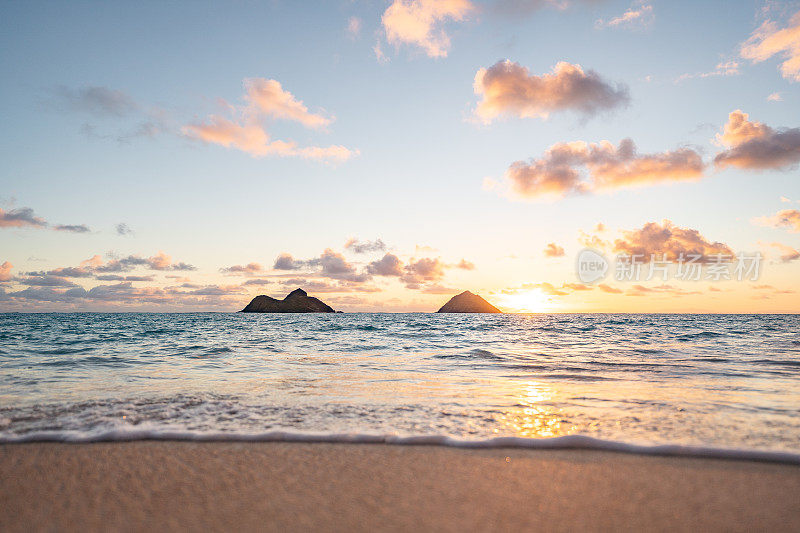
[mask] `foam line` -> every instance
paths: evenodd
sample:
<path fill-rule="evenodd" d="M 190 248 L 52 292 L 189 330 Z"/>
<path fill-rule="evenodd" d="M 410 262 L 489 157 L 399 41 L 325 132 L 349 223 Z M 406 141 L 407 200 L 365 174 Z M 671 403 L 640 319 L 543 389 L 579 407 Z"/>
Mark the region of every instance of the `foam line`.
<path fill-rule="evenodd" d="M 550 438 L 499 437 L 481 440 L 458 439 L 442 435 L 401 436 L 390 434 L 326 433 L 315 433 L 284 431 L 273 431 L 261 433 L 200 432 L 145 429 L 112 430 L 92 432 L 47 431 L 16 435 L 0 434 L 0 443 L 51 442 L 82 443 L 151 440 L 226 442 L 288 442 L 333 443 L 389 444 L 398 445 L 430 445 L 477 449 L 506 448 L 551 450 L 566 449 L 610 451 L 646 455 L 725 459 L 770 462 L 800 465 L 800 454 L 793 452 L 689 446 L 673 444 L 657 445 L 644 445 L 601 439 L 580 435 L 573 435 Z"/>

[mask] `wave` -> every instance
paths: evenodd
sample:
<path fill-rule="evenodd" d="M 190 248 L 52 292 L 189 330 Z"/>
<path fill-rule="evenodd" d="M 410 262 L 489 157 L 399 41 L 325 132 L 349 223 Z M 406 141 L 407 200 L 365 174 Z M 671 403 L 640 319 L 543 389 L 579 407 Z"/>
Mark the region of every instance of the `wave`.
<path fill-rule="evenodd" d="M 800 465 L 800 454 L 780 451 L 708 447 L 673 444 L 648 445 L 600 439 L 583 435 L 570 435 L 550 438 L 498 437 L 480 440 L 460 439 L 442 435 L 422 435 L 402 436 L 394 434 L 345 433 L 318 433 L 287 431 L 274 431 L 257 433 L 205 432 L 156 429 L 116 429 L 88 433 L 71 431 L 44 431 L 15 436 L 0 435 L 0 443 L 58 442 L 71 443 L 119 442 L 149 440 L 164 441 L 241 442 L 355 443 L 362 444 L 425 445 L 478 449 L 506 448 L 548 450 L 594 450 L 654 456 L 705 458 L 781 463 Z"/>

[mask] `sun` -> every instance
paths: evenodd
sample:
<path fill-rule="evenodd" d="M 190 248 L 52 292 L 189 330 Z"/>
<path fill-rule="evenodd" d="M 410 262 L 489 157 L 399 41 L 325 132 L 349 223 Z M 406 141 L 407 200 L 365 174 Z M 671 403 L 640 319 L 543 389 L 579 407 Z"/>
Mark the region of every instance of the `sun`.
<path fill-rule="evenodd" d="M 539 289 L 532 289 L 527 291 L 506 295 L 503 297 L 501 305 L 509 310 L 513 312 L 532 313 L 546 312 L 550 310 L 554 307 L 552 300 Z"/>

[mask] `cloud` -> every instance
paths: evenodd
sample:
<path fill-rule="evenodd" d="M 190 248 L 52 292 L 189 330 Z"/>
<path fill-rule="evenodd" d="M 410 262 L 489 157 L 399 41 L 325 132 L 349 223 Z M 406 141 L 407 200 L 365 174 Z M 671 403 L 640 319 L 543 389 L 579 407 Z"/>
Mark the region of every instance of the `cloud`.
<path fill-rule="evenodd" d="M 670 220 L 665 220 L 660 224 L 654 222 L 646 223 L 642 228 L 623 232 L 623 238 L 614 240 L 614 251 L 618 253 L 637 257 L 637 261 L 648 261 L 654 256 L 660 261 L 663 257 L 668 261 L 687 261 L 696 255 L 699 262 L 705 262 L 714 261 L 718 255 L 726 256 L 730 259 L 736 256 L 731 248 L 723 243 L 709 241 L 696 230 L 675 226 Z"/>
<path fill-rule="evenodd" d="M 273 266 L 273 269 L 278 270 L 298 270 L 307 266 L 307 262 L 295 259 L 291 254 L 285 253 L 281 253 L 276 259 Z"/>
<path fill-rule="evenodd" d="M 346 31 L 350 39 L 355 40 L 360 36 L 362 25 L 362 21 L 359 17 L 352 16 L 348 20 Z"/>
<path fill-rule="evenodd" d="M 767 96 L 767 101 L 776 102 L 782 101 L 783 99 L 781 93 L 777 92 L 774 92 Z"/>
<path fill-rule="evenodd" d="M 259 274 L 264 272 L 264 267 L 258 263 L 252 262 L 245 265 L 234 265 L 229 267 L 221 268 L 220 272 L 227 274 L 231 274 L 254 275 Z"/>
<path fill-rule="evenodd" d="M 11 271 L 13 266 L 10 262 L 6 261 L 0 264 L 0 282 L 5 282 L 11 280 Z"/>
<path fill-rule="evenodd" d="M 99 116 L 107 116 L 122 117 L 128 115 L 137 110 L 138 106 L 131 97 L 124 92 L 101 86 L 89 86 L 77 89 L 72 89 L 65 87 L 59 87 L 55 90 L 53 95 L 56 106 L 66 110 L 93 114 Z"/>
<path fill-rule="evenodd" d="M 800 259 L 800 251 L 790 246 L 778 242 L 769 243 L 770 246 L 775 248 L 779 251 L 779 255 L 780 261 L 785 263 L 794 261 Z"/>
<path fill-rule="evenodd" d="M 85 225 L 56 225 L 53 229 L 57 231 L 60 231 L 74 233 L 90 233 L 91 229 Z"/>
<path fill-rule="evenodd" d="M 740 53 L 742 57 L 756 63 L 762 62 L 774 56 L 778 56 L 783 60 L 780 66 L 780 70 L 784 78 L 793 81 L 800 81 L 800 12 L 796 12 L 790 19 L 786 27 L 780 28 L 776 22 L 767 20 L 757 29 L 751 35 L 741 46 Z"/>
<path fill-rule="evenodd" d="M 110 274 L 100 275 L 96 276 L 96 279 L 102 281 L 134 282 L 149 282 L 154 281 L 154 276 L 141 276 L 131 275 L 125 276 Z"/>
<path fill-rule="evenodd" d="M 380 238 L 373 241 L 360 242 L 357 238 L 350 238 L 345 244 L 345 248 L 357 254 L 362 254 L 366 253 L 386 250 L 386 245 Z"/>
<path fill-rule="evenodd" d="M 475 264 L 465 259 L 461 259 L 455 266 L 457 268 L 470 271 L 475 270 Z"/>
<path fill-rule="evenodd" d="M 705 166 L 699 153 L 691 148 L 680 148 L 676 150 L 650 154 L 639 154 L 632 139 L 623 139 L 616 148 L 611 142 L 588 143 L 581 141 L 555 144 L 549 148 L 541 158 L 528 161 L 517 161 L 510 166 L 505 175 L 511 195 L 523 198 L 561 198 L 569 195 L 618 189 L 676 181 L 693 181 L 702 178 Z"/>
<path fill-rule="evenodd" d="M 60 267 L 47 272 L 48 275 L 51 275 L 68 278 L 85 278 L 92 277 L 94 273 L 92 268 L 84 267 Z"/>
<path fill-rule="evenodd" d="M 612 294 L 621 294 L 623 291 L 617 288 L 615 288 L 607 284 L 599 284 L 598 287 L 601 291 Z"/>
<path fill-rule="evenodd" d="M 782 210 L 771 216 L 760 217 L 753 219 L 753 222 L 758 225 L 779 228 L 786 228 L 793 233 L 800 233 L 800 211 L 792 209 L 788 209 L 786 210 Z"/>
<path fill-rule="evenodd" d="M 442 27 L 447 20 L 461 21 L 476 8 L 469 0 L 394 0 L 382 15 L 382 23 L 387 41 L 396 46 L 408 44 L 422 48 L 429 57 L 446 57 L 450 46 L 450 37 Z"/>
<path fill-rule="evenodd" d="M 475 94 L 482 98 L 473 112 L 484 124 L 502 116 L 510 116 L 520 118 L 546 118 L 553 112 L 572 110 L 588 118 L 601 112 L 627 105 L 630 101 L 628 89 L 624 84 L 612 84 L 592 70 L 584 71 L 580 65 L 560 62 L 548 73 L 540 76 L 532 75 L 526 67 L 506 59 L 498 62 L 488 68 L 482 68 L 476 73 L 473 86 Z"/>
<path fill-rule="evenodd" d="M 725 168 L 731 166 L 744 169 L 766 170 L 764 169 L 780 170 L 793 169 L 800 161 L 800 128 L 786 128 L 777 130 L 759 122 L 750 122 L 748 114 L 738 110 L 729 113 L 729 118 L 721 135 L 717 134 L 717 142 L 727 148 L 715 155 L 714 163 L 718 168 Z"/>
<path fill-rule="evenodd" d="M 652 5 L 644 2 L 639 2 L 617 17 L 613 18 L 607 21 L 600 19 L 596 22 L 596 27 L 605 27 L 634 29 L 642 29 L 651 26 L 655 18 Z"/>
<path fill-rule="evenodd" d="M 124 236 L 129 235 L 133 235 L 133 230 L 125 223 L 119 223 L 115 226 L 115 230 L 117 234 L 117 235 Z"/>
<path fill-rule="evenodd" d="M 244 80 L 245 99 L 246 105 L 241 107 L 228 106 L 240 116 L 233 120 L 217 115 L 211 115 L 206 122 L 187 124 L 180 129 L 186 137 L 210 144 L 214 144 L 243 151 L 254 157 L 276 156 L 281 157 L 299 157 L 309 159 L 332 161 L 345 161 L 358 154 L 357 150 L 353 151 L 341 145 L 300 147 L 294 141 L 272 140 L 264 125 L 265 118 L 291 120 L 309 128 L 319 129 L 329 125 L 333 119 L 309 111 L 305 104 L 288 91 L 284 90 L 279 82 L 271 79 L 251 78 Z"/>
<path fill-rule="evenodd" d="M 366 269 L 368 273 L 379 276 L 395 276 L 399 277 L 403 275 L 403 263 L 397 256 L 391 253 L 386 253 L 381 259 L 372 262 L 367 265 Z"/>
<path fill-rule="evenodd" d="M 563 257 L 565 254 L 564 248 L 553 243 L 548 243 L 543 253 L 544 253 L 545 257 Z"/>
<path fill-rule="evenodd" d="M 27 227 L 42 228 L 48 225 L 44 219 L 36 216 L 31 208 L 25 207 L 6 211 L 0 208 L 0 228 L 19 227 Z"/>
<path fill-rule="evenodd" d="M 400 279 L 405 283 L 408 288 L 419 289 L 423 283 L 440 281 L 444 276 L 446 266 L 439 258 L 422 258 L 418 260 L 412 259 L 404 268 L 404 273 Z"/>
<path fill-rule="evenodd" d="M 336 252 L 329 248 L 325 250 L 318 260 L 321 270 L 320 275 L 333 279 L 344 280 L 359 283 L 367 281 L 372 277 L 367 273 L 358 273 L 355 267 L 347 261 L 343 255 Z"/>
<path fill-rule="evenodd" d="M 260 78 L 249 78 L 244 80 L 245 99 L 250 105 L 250 112 L 279 119 L 283 119 L 297 122 L 309 128 L 321 128 L 329 125 L 333 120 L 318 114 L 311 113 L 302 101 L 298 100 L 292 93 L 283 89 L 281 85 L 277 80 Z"/>
<path fill-rule="evenodd" d="M 739 75 L 741 73 L 739 69 L 740 66 L 738 62 L 731 60 L 724 61 L 717 64 L 714 70 L 708 72 L 704 72 L 692 74 L 683 74 L 676 79 L 676 83 L 689 79 L 696 78 L 703 78 L 727 76 Z"/>
<path fill-rule="evenodd" d="M 97 255 L 81 264 L 84 268 L 88 268 L 97 273 L 113 273 L 129 271 L 139 266 L 143 266 L 152 270 L 165 271 L 190 271 L 197 270 L 195 266 L 182 262 L 173 262 L 170 256 L 162 251 L 159 251 L 156 255 L 146 258 L 135 255 L 131 255 L 117 259 L 112 259 L 103 264 Z"/>

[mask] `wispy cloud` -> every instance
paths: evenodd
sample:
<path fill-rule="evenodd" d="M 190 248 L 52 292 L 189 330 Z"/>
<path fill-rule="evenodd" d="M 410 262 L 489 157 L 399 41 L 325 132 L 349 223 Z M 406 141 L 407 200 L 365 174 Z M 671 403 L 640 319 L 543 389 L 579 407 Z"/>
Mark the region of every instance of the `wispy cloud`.
<path fill-rule="evenodd" d="M 627 105 L 631 100 L 626 85 L 611 83 L 592 70 L 584 71 L 580 65 L 560 62 L 548 74 L 534 75 L 525 67 L 509 60 L 502 60 L 487 68 L 480 69 L 474 77 L 474 91 L 481 99 L 473 113 L 486 124 L 501 116 L 524 118 L 548 118 L 549 113 L 572 110 L 587 118 L 602 112 Z"/>
<path fill-rule="evenodd" d="M 35 215 L 33 209 L 27 207 L 23 207 L 6 211 L 0 208 L 0 227 L 5 228 L 17 228 L 26 227 L 43 228 L 48 226 L 47 222 L 42 218 Z"/>
<path fill-rule="evenodd" d="M 605 27 L 631 29 L 643 29 L 651 26 L 655 19 L 653 4 L 641 1 L 636 3 L 619 16 L 606 20 L 600 19 L 596 21 L 596 27 L 601 28 Z"/>
<path fill-rule="evenodd" d="M 194 123 L 183 126 L 182 131 L 185 136 L 208 143 L 236 149 L 257 157 L 269 156 L 292 157 L 332 161 L 344 161 L 358 154 L 358 150 L 354 151 L 340 145 L 299 147 L 294 141 L 272 140 L 264 125 L 266 118 L 289 120 L 313 129 L 324 128 L 332 122 L 333 118 L 309 111 L 306 105 L 274 80 L 259 78 L 244 79 L 245 97 L 245 105 L 237 107 L 226 103 L 238 116 L 233 120 L 217 115 L 211 115 L 206 122 Z"/>
<path fill-rule="evenodd" d="M 765 21 L 741 46 L 740 53 L 742 57 L 756 63 L 763 62 L 775 56 L 781 57 L 780 70 L 784 78 L 793 81 L 800 81 L 800 12 L 796 12 L 789 20 L 785 27 L 781 27 L 777 22 L 770 20 Z"/>
<path fill-rule="evenodd" d="M 786 210 L 782 210 L 771 216 L 760 217 L 753 219 L 753 223 L 762 226 L 778 228 L 785 228 L 794 233 L 800 233 L 800 211 L 795 209 L 788 209 Z"/>
<path fill-rule="evenodd" d="M 680 76 L 674 81 L 677 83 L 688 79 L 699 78 L 704 78 L 719 77 L 739 75 L 741 72 L 739 62 L 732 60 L 719 62 L 714 69 L 710 71 L 691 74 L 687 73 Z"/>

